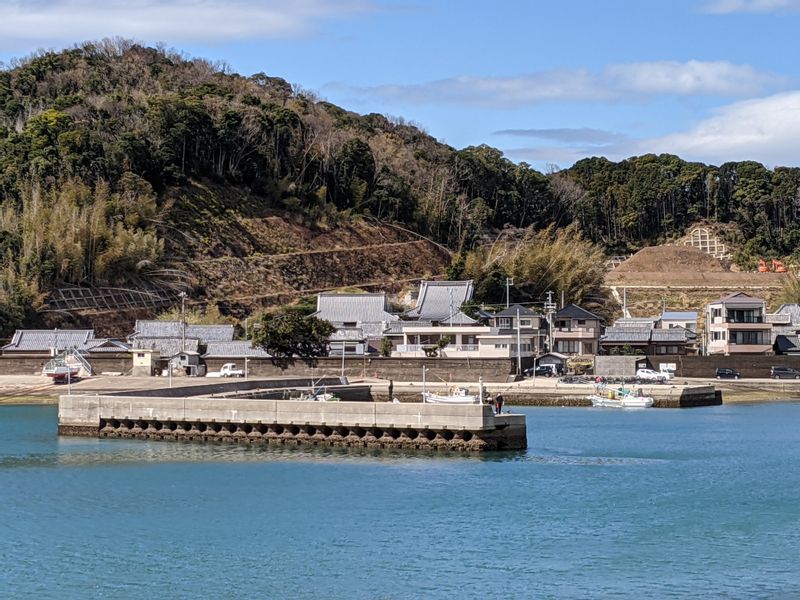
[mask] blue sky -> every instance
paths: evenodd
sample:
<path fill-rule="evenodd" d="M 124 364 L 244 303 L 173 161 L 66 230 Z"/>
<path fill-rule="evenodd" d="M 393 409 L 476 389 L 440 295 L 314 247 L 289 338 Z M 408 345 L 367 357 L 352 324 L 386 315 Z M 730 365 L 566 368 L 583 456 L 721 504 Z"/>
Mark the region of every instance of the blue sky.
<path fill-rule="evenodd" d="M 416 123 L 437 138 L 458 148 L 484 143 L 500 148 L 509 158 L 545 169 L 550 165 L 565 167 L 586 156 L 606 156 L 614 160 L 648 152 L 666 152 L 709 163 L 753 159 L 771 166 L 800 164 L 800 69 L 795 42 L 800 21 L 800 0 L 572 0 L 552 1 L 286 0 L 212 2 L 207 0 L 106 0 L 0 1 L 0 61 L 22 56 L 41 48 L 60 48 L 85 40 L 121 35 L 148 43 L 160 42 L 193 55 L 227 62 L 236 72 L 278 75 L 350 110 L 401 116 Z"/>

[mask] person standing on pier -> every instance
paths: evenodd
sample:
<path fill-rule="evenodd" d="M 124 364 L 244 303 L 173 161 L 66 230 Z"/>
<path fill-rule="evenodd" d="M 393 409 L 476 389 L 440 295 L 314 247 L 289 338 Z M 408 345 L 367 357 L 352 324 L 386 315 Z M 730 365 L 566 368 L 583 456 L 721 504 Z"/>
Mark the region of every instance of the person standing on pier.
<path fill-rule="evenodd" d="M 496 414 L 501 414 L 503 405 L 504 399 L 501 393 L 498 393 L 495 399 L 495 404 Z"/>

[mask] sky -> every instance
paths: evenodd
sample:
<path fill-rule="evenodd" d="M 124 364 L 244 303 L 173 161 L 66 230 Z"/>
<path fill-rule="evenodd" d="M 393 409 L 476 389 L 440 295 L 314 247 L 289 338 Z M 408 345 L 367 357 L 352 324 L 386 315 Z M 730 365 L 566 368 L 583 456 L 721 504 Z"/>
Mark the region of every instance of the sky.
<path fill-rule="evenodd" d="M 800 61 L 796 61 L 800 0 L 451 0 L 278 0 L 213 2 L 209 0 L 15 0 L 0 0 L 0 61 L 8 62 L 41 49 L 60 49 L 84 41 L 119 36 L 151 44 L 161 43 L 190 55 L 227 62 L 233 71 L 248 75 L 261 72 L 284 79 L 351 111 L 404 117 L 443 142 L 458 148 L 484 143 L 499 148 L 511 161 L 524 161 L 541 170 L 568 167 L 581 158 L 601 155 L 615 161 L 646 153 L 668 153 L 713 165 L 732 160 L 757 160 L 768 166 L 800 166 Z"/>

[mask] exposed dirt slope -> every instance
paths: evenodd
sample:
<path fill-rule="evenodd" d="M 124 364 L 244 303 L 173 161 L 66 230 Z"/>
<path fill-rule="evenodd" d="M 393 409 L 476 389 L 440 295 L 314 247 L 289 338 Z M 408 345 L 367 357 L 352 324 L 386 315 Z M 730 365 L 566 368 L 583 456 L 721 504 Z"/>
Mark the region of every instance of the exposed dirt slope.
<path fill-rule="evenodd" d="M 699 249 L 685 246 L 654 246 L 643 249 L 617 267 L 615 271 L 620 273 L 635 272 L 687 273 L 726 272 L 726 268 L 719 260 Z"/>

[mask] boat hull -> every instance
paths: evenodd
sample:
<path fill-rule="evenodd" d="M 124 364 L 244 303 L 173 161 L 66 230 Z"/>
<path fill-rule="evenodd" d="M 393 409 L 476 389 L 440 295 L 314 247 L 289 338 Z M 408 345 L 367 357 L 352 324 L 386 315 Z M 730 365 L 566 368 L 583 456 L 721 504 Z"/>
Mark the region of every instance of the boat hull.
<path fill-rule="evenodd" d="M 649 397 L 632 396 L 620 398 L 616 397 L 612 398 L 605 397 L 593 394 L 588 397 L 594 407 L 617 408 L 649 408 L 653 406 L 654 402 L 653 398 Z"/>

